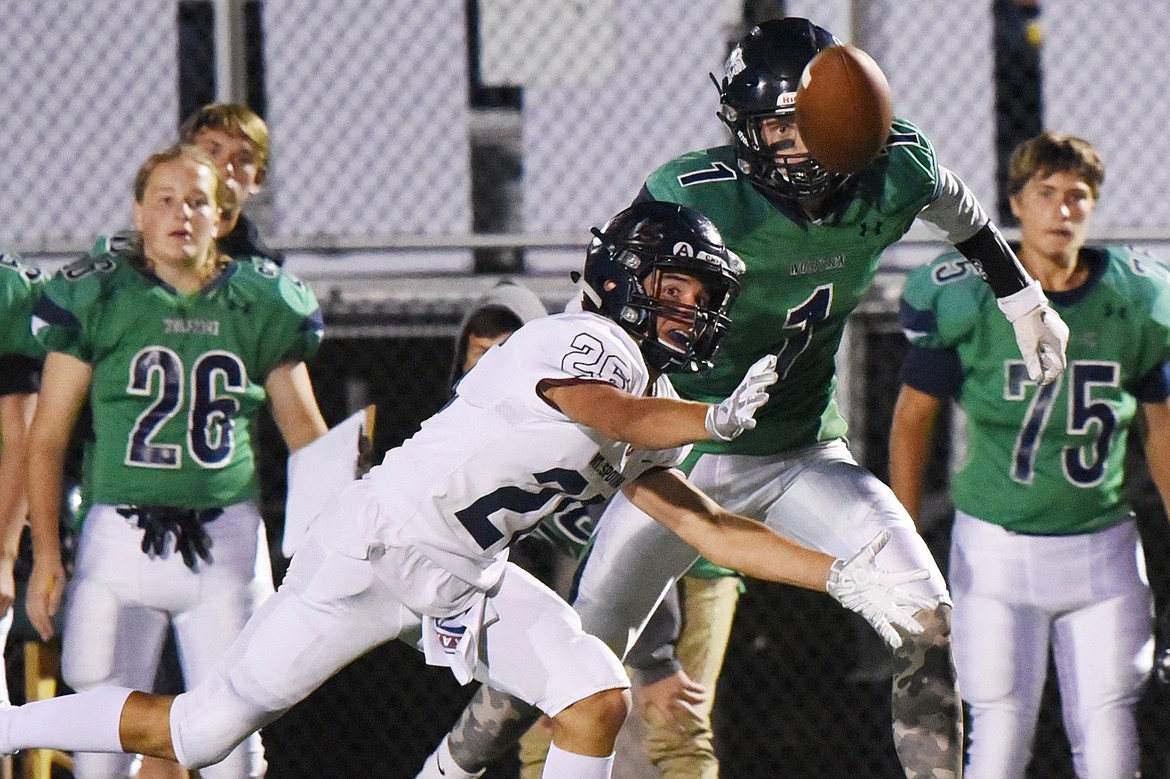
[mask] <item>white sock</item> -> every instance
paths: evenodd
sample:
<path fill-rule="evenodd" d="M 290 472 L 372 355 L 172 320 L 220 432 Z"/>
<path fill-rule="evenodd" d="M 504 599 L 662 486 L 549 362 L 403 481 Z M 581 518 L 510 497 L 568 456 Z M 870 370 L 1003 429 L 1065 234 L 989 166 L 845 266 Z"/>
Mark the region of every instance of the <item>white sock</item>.
<path fill-rule="evenodd" d="M 476 779 L 483 775 L 485 771 L 471 773 L 460 768 L 451 755 L 449 745 L 448 736 L 445 736 L 432 754 L 428 757 L 416 779 Z"/>
<path fill-rule="evenodd" d="M 101 687 L 86 692 L 33 702 L 17 707 L 0 710 L 0 754 L 9 754 L 17 750 L 39 748 L 92 752 L 122 752 L 119 730 L 122 709 L 132 689 L 119 687 Z"/>
<path fill-rule="evenodd" d="M 542 776 L 545 779 L 610 779 L 612 772 L 614 757 L 613 753 L 606 757 L 595 757 L 582 755 L 565 751 L 552 744 L 550 747 Z"/>

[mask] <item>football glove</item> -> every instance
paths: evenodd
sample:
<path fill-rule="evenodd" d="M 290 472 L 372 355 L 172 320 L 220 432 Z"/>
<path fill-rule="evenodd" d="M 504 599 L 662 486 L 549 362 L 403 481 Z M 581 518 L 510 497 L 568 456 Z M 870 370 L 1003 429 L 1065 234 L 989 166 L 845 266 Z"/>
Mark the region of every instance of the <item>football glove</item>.
<path fill-rule="evenodd" d="M 938 599 L 901 591 L 900 586 L 930 577 L 926 569 L 892 572 L 875 565 L 875 556 L 889 541 L 890 533 L 888 529 L 882 531 L 848 560 L 838 559 L 833 563 L 826 581 L 826 591 L 843 606 L 861 615 L 882 637 L 891 648 L 897 649 L 903 643 L 898 628 L 908 634 L 920 634 L 924 628 L 913 616 L 916 611 L 936 608 Z"/>
<path fill-rule="evenodd" d="M 199 510 L 171 507 L 126 506 L 117 508 L 118 513 L 133 522 L 144 531 L 141 548 L 150 558 L 165 557 L 169 554 L 168 538 L 174 538 L 174 549 L 180 553 L 186 566 L 197 573 L 201 562 L 212 563 L 212 539 L 203 526 L 221 516 L 223 511 L 217 508 Z"/>
<path fill-rule="evenodd" d="M 1018 346 L 1031 379 L 1042 385 L 1048 384 L 1057 379 L 1067 366 L 1065 352 L 1070 330 L 1058 314 L 1050 307 L 1038 281 L 1032 281 L 1028 286 L 1013 294 L 997 299 L 999 307 L 1013 327 Z"/>
<path fill-rule="evenodd" d="M 769 354 L 758 360 L 750 367 L 742 381 L 729 397 L 717 404 L 709 406 L 705 418 L 705 429 L 713 440 L 730 441 L 745 431 L 756 426 L 755 413 L 768 399 L 767 389 L 779 379 L 776 369 L 776 355 Z"/>

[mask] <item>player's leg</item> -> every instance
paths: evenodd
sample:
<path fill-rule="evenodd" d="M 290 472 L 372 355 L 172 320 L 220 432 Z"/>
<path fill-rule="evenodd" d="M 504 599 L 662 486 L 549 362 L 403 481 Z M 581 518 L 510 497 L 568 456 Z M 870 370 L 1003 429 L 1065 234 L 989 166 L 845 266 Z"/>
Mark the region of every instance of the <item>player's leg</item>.
<path fill-rule="evenodd" d="M 415 779 L 472 779 L 482 775 L 486 768 L 502 759 L 518 741 L 541 717 L 540 710 L 508 693 L 493 689 L 484 683 L 474 694 L 449 732 L 427 759 Z M 551 723 L 549 723 L 549 741 L 551 745 Z"/>
<path fill-rule="evenodd" d="M 171 739 L 179 762 L 192 768 L 216 764 L 247 737 L 297 703 L 345 665 L 373 647 L 397 636 L 404 628 L 418 625 L 417 617 L 404 608 L 395 593 L 375 573 L 370 561 L 351 558 L 320 545 L 312 534 L 295 556 L 280 589 L 255 612 L 233 645 L 204 680 L 175 699 L 170 718 Z"/>
<path fill-rule="evenodd" d="M 1029 762 L 1046 675 L 1052 616 L 1036 603 L 1028 603 L 1035 585 L 1034 562 L 1028 548 L 1029 539 L 959 512 L 956 516 L 952 539 L 950 566 L 954 611 L 954 650 L 962 694 L 971 709 L 970 745 L 965 775 L 968 779 L 1022 779 Z"/>
<path fill-rule="evenodd" d="M 699 460 L 690 478 L 727 508 L 749 516 L 764 516 L 768 525 L 800 543 L 839 557 L 848 557 L 881 530 L 889 529 L 892 537 L 877 561 L 888 569 L 924 568 L 932 573 L 929 579 L 909 585 L 922 594 L 940 599 L 940 606 L 916 615 L 926 630 L 920 635 L 908 637 L 894 655 L 892 710 L 895 747 L 908 779 L 940 779 L 960 776 L 962 757 L 962 714 L 951 653 L 950 600 L 944 579 L 932 555 L 907 513 L 887 486 L 855 462 L 843 442 L 837 441 L 810 447 L 781 458 L 707 455 Z"/>
<path fill-rule="evenodd" d="M 620 492 L 611 501 L 598 524 L 593 548 L 583 570 L 573 607 L 580 615 L 584 631 L 599 638 L 623 658 L 668 587 L 696 561 L 698 553 L 675 535 L 632 505 Z M 540 718 L 540 710 L 519 700 L 480 690 L 476 693 L 451 732 L 424 764 L 416 779 L 440 779 L 439 762 L 449 758 L 468 777 L 473 777 L 504 755 L 517 739 Z"/>
<path fill-rule="evenodd" d="M 143 602 L 142 591 L 169 579 L 171 566 L 162 560 L 151 560 L 140 550 L 141 532 L 109 506 L 96 506 L 88 513 L 68 597 L 62 635 L 62 674 L 66 683 L 79 693 L 108 686 L 147 690 L 153 685 L 167 625 L 167 614 Z M 79 779 L 120 779 L 128 774 L 135 759 L 133 755 L 75 751 L 73 774 Z"/>
<path fill-rule="evenodd" d="M 185 686 L 193 687 L 209 676 L 218 660 L 225 654 L 254 612 L 273 592 L 271 569 L 267 543 L 259 513 L 251 502 L 228 507 L 222 516 L 207 526 L 212 542 L 214 562 L 201 570 L 198 576 L 199 590 L 188 606 L 173 618 Z M 253 733 L 221 762 L 200 770 L 201 779 L 240 779 L 244 777 L 262 777 L 267 769 L 259 733 Z"/>
<path fill-rule="evenodd" d="M 406 625 L 417 625 L 417 618 L 403 607 L 385 583 L 373 575 L 369 561 L 350 558 L 322 547 L 311 537 L 294 559 L 280 590 L 261 607 L 206 680 L 174 699 L 108 687 L 0 711 L 0 754 L 30 748 L 143 753 L 174 760 L 188 767 L 207 766 L 223 759 L 238 743 L 307 695 L 340 668 L 374 646 L 395 637 Z"/>
<path fill-rule="evenodd" d="M 552 720 L 552 743 L 543 776 L 564 779 L 600 779 L 610 775 L 615 740 L 629 708 L 628 677 L 614 653 L 594 637 L 583 632 L 579 617 L 563 600 L 529 574 L 511 564 L 491 595 L 480 647 L 486 647 L 486 660 L 477 670 L 477 677 L 491 686 L 506 691 L 546 712 Z"/>
<path fill-rule="evenodd" d="M 1091 604 L 1058 617 L 1053 630 L 1053 649 L 1060 686 L 1064 720 L 1072 751 L 1077 776 L 1087 779 L 1131 779 L 1138 774 L 1140 750 L 1135 711 L 1152 659 L 1152 603 L 1149 589 L 1138 563 L 1140 552 L 1135 524 L 1131 522 L 1079 539 L 1083 541 L 1084 574 L 1070 586 L 1101 594 Z"/>
<path fill-rule="evenodd" d="M 678 726 L 670 726 L 653 710 L 646 712 L 644 747 L 650 761 L 659 771 L 663 779 L 716 779 L 719 774 L 719 764 L 714 751 L 714 737 L 710 719 L 719 675 L 729 639 L 740 587 L 740 580 L 734 576 L 703 577 L 688 575 L 678 581 L 683 617 L 681 634 L 676 645 L 676 653 L 686 675 L 707 689 L 707 697 L 693 708 L 677 710 Z"/>
<path fill-rule="evenodd" d="M 573 605 L 586 632 L 601 639 L 620 657 L 624 658 L 668 589 L 697 561 L 699 554 L 678 536 L 637 508 L 620 491 L 610 502 L 598 523 L 592 548 L 584 564 Z"/>

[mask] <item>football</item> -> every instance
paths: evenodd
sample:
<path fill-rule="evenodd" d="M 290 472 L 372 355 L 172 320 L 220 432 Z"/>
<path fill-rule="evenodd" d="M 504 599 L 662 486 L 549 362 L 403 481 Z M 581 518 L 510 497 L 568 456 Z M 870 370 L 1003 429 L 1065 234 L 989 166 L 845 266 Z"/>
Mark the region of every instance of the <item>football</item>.
<path fill-rule="evenodd" d="M 795 98 L 795 115 L 798 130 L 812 157 L 823 166 L 838 173 L 853 173 L 863 168 L 876 158 L 889 134 L 892 120 L 892 101 L 888 80 L 873 58 L 858 48 L 848 45 L 839 45 L 823 50 L 812 59 L 804 70 Z"/>

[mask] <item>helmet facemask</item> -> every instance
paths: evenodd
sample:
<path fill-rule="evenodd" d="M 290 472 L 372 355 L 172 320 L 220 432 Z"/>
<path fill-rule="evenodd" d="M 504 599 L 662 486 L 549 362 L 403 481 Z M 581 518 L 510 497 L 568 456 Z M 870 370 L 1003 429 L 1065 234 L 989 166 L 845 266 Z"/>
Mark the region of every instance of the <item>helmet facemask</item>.
<path fill-rule="evenodd" d="M 711 76 L 720 94 L 720 119 L 730 128 L 738 167 L 755 184 L 767 192 L 786 198 L 804 199 L 824 196 L 842 184 L 848 177 L 828 170 L 806 153 L 784 154 L 784 144 L 766 144 L 762 124 L 769 119 L 782 118 L 791 122 L 794 114 L 796 93 L 805 67 L 820 51 L 840 43 L 832 34 L 804 19 L 788 17 L 761 23 L 741 40 L 728 57 L 722 79 Z"/>
<path fill-rule="evenodd" d="M 635 339 L 649 368 L 658 372 L 695 371 L 710 367 L 715 353 L 730 324 L 728 310 L 739 291 L 739 277 L 743 271 L 742 259 L 727 249 L 713 224 L 699 213 L 673 203 L 650 201 L 636 204 L 612 219 L 603 230 L 593 228 L 594 239 L 587 254 L 584 275 L 585 308 L 613 320 Z M 663 295 L 677 273 L 700 282 L 704 297 L 695 306 Z M 680 324 L 660 336 L 660 324 L 668 320 Z"/>
<path fill-rule="evenodd" d="M 811 198 L 825 194 L 843 181 L 845 177 L 831 172 L 815 160 L 807 151 L 799 153 L 785 153 L 787 141 L 766 144 L 763 127 L 766 120 L 779 117 L 791 121 L 794 115 L 790 110 L 747 114 L 740 123 L 731 124 L 739 167 L 755 183 L 782 196 L 793 198 Z M 723 113 L 736 111 L 725 105 Z"/>
<path fill-rule="evenodd" d="M 640 337 L 640 347 L 649 366 L 661 372 L 684 370 L 695 371 L 709 367 L 716 346 L 730 325 L 727 310 L 732 294 L 726 279 L 715 274 L 697 272 L 692 268 L 671 268 L 671 257 L 657 256 L 651 260 L 652 270 L 640 281 L 625 307 L 622 318 L 637 326 Z M 666 299 L 663 286 L 670 283 L 670 274 L 682 274 L 701 283 L 706 299 L 693 305 Z M 660 325 L 666 321 L 682 325 L 685 329 L 672 328 L 663 334 Z"/>

